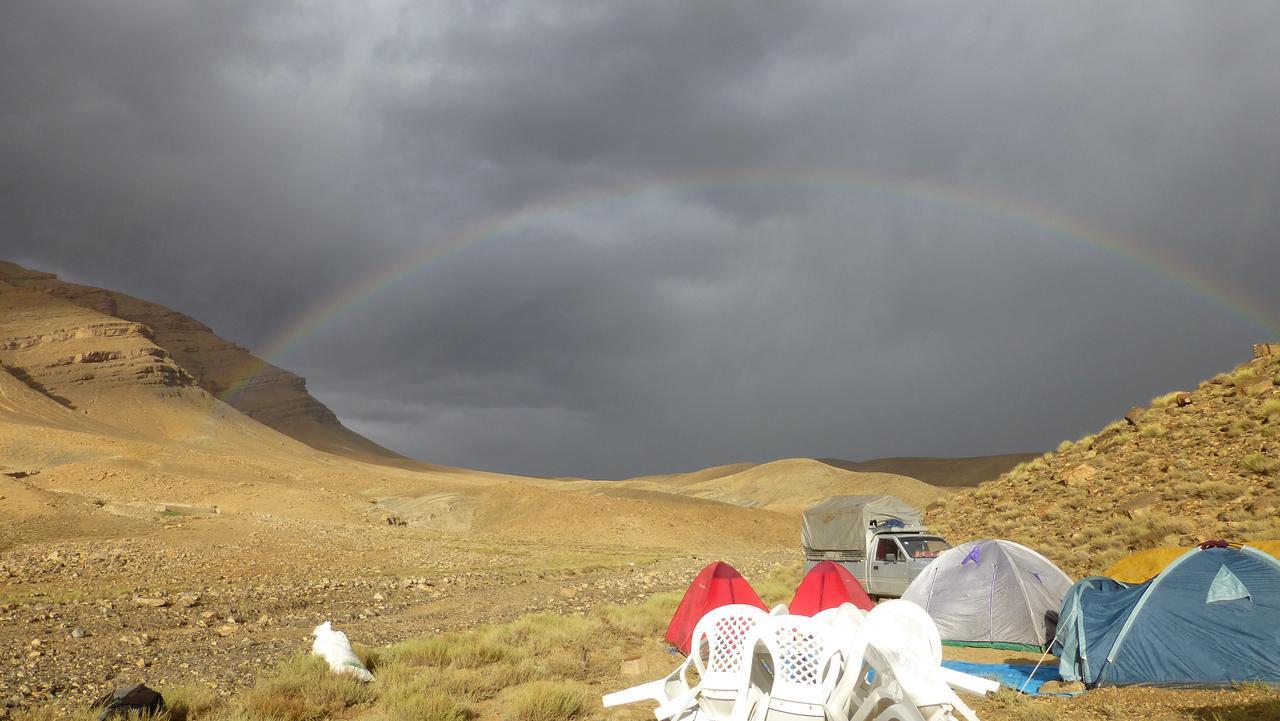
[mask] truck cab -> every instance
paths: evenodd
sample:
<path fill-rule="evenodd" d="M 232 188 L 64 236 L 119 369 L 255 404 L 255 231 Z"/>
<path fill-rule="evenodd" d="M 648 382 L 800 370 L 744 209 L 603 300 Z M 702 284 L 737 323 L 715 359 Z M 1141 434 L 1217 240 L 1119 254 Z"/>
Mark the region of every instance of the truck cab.
<path fill-rule="evenodd" d="M 921 573 L 928 564 L 942 552 L 951 547 L 939 535 L 903 534 L 877 534 L 874 539 L 874 550 L 864 569 L 858 569 L 855 564 L 844 564 L 859 579 L 871 596 L 900 597 L 912 580 Z M 857 572 L 865 569 L 865 574 Z"/>

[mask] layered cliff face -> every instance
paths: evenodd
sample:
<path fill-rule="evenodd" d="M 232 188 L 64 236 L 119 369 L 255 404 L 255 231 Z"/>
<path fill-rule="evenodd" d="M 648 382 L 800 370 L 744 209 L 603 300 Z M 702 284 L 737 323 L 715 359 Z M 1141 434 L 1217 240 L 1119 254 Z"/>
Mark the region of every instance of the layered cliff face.
<path fill-rule="evenodd" d="M 51 274 L 27 270 L 12 263 L 0 262 L 0 361 L 11 375 L 65 406 L 92 416 L 96 398 L 115 389 L 144 387 L 154 393 L 212 395 L 255 420 L 320 450 L 367 458 L 400 458 L 395 454 L 344 427 L 330 409 L 307 393 L 304 379 L 252 356 L 248 350 L 215 335 L 208 327 L 190 317 L 160 305 L 108 290 L 63 282 Z"/>

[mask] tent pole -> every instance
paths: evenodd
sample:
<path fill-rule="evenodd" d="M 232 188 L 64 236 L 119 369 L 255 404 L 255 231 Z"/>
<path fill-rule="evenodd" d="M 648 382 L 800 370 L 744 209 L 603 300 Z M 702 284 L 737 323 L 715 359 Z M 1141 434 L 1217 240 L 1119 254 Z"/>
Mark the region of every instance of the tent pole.
<path fill-rule="evenodd" d="M 1022 694 L 1032 678 L 1043 662 L 1049 654 L 1049 648 L 1046 648 L 1042 655 L 1033 669 L 1033 670 L 1024 683 L 1019 689 L 1017 693 Z"/>

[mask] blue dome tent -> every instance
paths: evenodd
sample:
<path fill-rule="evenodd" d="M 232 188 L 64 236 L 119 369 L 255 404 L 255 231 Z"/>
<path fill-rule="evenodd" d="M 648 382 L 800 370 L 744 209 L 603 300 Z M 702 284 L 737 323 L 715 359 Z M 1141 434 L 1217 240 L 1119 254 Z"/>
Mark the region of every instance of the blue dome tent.
<path fill-rule="evenodd" d="M 1100 577 L 1089 577 L 1074 584 L 1064 598 L 1053 649 L 1060 657 L 1059 672 L 1064 681 L 1083 681 L 1087 687 L 1125 684 L 1223 686 L 1246 681 L 1280 683 L 1280 560 L 1251 547 L 1231 547 L 1215 541 L 1189 551 L 1145 583 L 1131 585 Z"/>

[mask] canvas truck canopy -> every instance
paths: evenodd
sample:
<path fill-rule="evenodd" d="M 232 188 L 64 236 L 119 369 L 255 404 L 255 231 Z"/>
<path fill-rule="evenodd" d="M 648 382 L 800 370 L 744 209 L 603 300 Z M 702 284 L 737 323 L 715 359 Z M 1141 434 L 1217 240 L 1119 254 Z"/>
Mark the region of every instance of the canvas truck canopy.
<path fill-rule="evenodd" d="M 886 523 L 907 530 L 923 531 L 920 510 L 890 495 L 850 495 L 831 497 L 803 512 L 802 544 L 806 548 L 816 550 L 856 550 L 865 552 L 867 529 L 874 525 L 879 526 Z"/>

